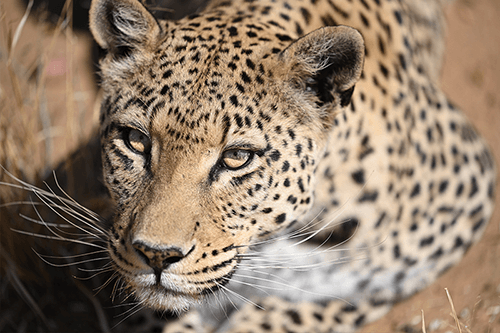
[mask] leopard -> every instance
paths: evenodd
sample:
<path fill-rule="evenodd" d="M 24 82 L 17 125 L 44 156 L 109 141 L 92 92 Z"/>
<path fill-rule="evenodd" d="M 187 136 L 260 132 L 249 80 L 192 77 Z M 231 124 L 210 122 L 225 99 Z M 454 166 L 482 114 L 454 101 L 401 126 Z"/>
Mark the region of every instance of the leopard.
<path fill-rule="evenodd" d="M 164 332 L 352 332 L 386 314 L 394 304 L 425 288 L 463 257 L 467 250 L 480 239 L 494 208 L 496 168 L 489 147 L 460 110 L 442 92 L 439 80 L 445 41 L 443 4 L 437 1 L 329 0 L 213 0 L 196 13 L 175 21 L 157 19 L 140 0 L 92 0 L 90 12 L 90 31 L 105 54 L 99 62 L 102 94 L 99 131 L 104 184 L 113 204 L 113 218 L 106 223 L 107 251 L 124 290 L 142 306 L 184 315 L 165 325 Z"/>

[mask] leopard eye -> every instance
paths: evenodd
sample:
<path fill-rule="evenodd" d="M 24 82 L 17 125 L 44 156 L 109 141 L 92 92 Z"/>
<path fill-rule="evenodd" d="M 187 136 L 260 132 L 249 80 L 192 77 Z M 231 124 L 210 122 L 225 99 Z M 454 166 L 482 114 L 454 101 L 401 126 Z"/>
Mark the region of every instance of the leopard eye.
<path fill-rule="evenodd" d="M 147 135 L 138 130 L 134 129 L 129 129 L 125 132 L 124 139 L 127 145 L 130 149 L 136 153 L 145 154 L 149 154 L 151 147 L 151 141 Z"/>
<path fill-rule="evenodd" d="M 239 149 L 232 149 L 225 151 L 222 155 L 222 162 L 224 166 L 231 170 L 235 170 L 240 169 L 248 165 L 254 156 L 254 152 L 249 150 Z"/>

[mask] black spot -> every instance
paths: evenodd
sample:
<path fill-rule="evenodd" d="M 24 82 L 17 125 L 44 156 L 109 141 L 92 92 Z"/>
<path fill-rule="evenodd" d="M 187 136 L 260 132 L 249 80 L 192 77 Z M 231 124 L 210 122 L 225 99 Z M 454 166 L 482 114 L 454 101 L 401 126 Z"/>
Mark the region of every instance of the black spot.
<path fill-rule="evenodd" d="M 429 256 L 429 259 L 434 260 L 436 260 L 441 257 L 444 253 L 443 249 L 440 246 L 434 253 Z"/>
<path fill-rule="evenodd" d="M 470 217 L 472 217 L 477 214 L 481 211 L 482 211 L 483 207 L 483 204 L 479 204 L 479 205 L 470 211 L 469 216 Z"/>
<path fill-rule="evenodd" d="M 398 259 L 401 255 L 401 253 L 399 245 L 396 244 L 393 249 L 393 254 L 395 259 Z"/>
<path fill-rule="evenodd" d="M 449 181 L 445 180 L 441 182 L 439 186 L 439 192 L 441 193 L 445 192 L 448 186 L 448 182 Z"/>
<path fill-rule="evenodd" d="M 233 116 L 235 117 L 233 117 L 236 122 L 237 126 L 241 128 L 243 127 L 243 119 L 237 114 L 235 115 Z"/>
<path fill-rule="evenodd" d="M 282 13 L 280 13 L 280 17 L 284 20 L 287 21 L 291 20 L 290 19 L 289 15 Z"/>
<path fill-rule="evenodd" d="M 163 79 L 168 79 L 173 73 L 173 71 L 171 70 L 167 70 L 162 76 Z"/>
<path fill-rule="evenodd" d="M 358 310 L 356 306 L 352 304 L 346 304 L 346 305 L 342 307 L 341 311 L 344 312 L 349 313 L 354 312 Z"/>
<path fill-rule="evenodd" d="M 295 204 L 297 202 L 297 198 L 295 196 L 291 195 L 287 198 L 287 201 L 291 203 L 291 204 Z"/>
<path fill-rule="evenodd" d="M 164 85 L 160 92 L 161 95 L 165 95 L 169 90 L 169 86 L 165 85 Z"/>
<path fill-rule="evenodd" d="M 292 41 L 293 40 L 290 36 L 283 34 L 276 34 L 276 36 L 280 41 L 284 42 L 288 41 Z"/>
<path fill-rule="evenodd" d="M 464 244 L 464 243 L 463 239 L 459 236 L 458 236 L 455 238 L 455 242 L 453 246 L 452 250 L 454 250 L 463 246 Z"/>
<path fill-rule="evenodd" d="M 297 144 L 295 147 L 295 150 L 296 156 L 300 157 L 302 150 L 302 146 L 301 144 Z"/>
<path fill-rule="evenodd" d="M 301 317 L 300 317 L 299 313 L 293 310 L 290 310 L 286 311 L 286 314 L 292 319 L 293 323 L 297 325 L 301 325 L 302 323 Z"/>
<path fill-rule="evenodd" d="M 326 26 L 337 26 L 338 24 L 334 19 L 332 16 L 327 14 L 327 15 L 322 16 L 320 17 L 323 25 Z"/>
<path fill-rule="evenodd" d="M 478 220 L 474 225 L 472 229 L 473 233 L 477 232 L 484 224 L 486 219 L 482 218 Z"/>
<path fill-rule="evenodd" d="M 302 178 L 299 177 L 298 181 L 297 182 L 298 185 L 301 192 L 302 193 L 306 192 L 305 191 L 305 188 L 304 187 Z"/>
<path fill-rule="evenodd" d="M 246 72 L 242 72 L 241 75 L 241 79 L 244 81 L 242 82 L 249 84 L 247 83 L 251 83 L 251 79 L 250 78 Z"/>
<path fill-rule="evenodd" d="M 488 197 L 491 199 L 493 199 L 495 194 L 495 186 L 494 182 L 490 182 L 488 186 Z"/>
<path fill-rule="evenodd" d="M 387 77 L 388 79 L 389 73 L 389 72 L 387 68 L 388 67 L 386 67 L 381 63 L 379 63 L 379 68 L 382 73 L 386 79 Z"/>
<path fill-rule="evenodd" d="M 364 191 L 360 198 L 358 200 L 359 203 L 366 202 L 375 202 L 378 196 L 378 191 L 376 190 L 372 190 L 374 191 Z"/>
<path fill-rule="evenodd" d="M 366 315 L 362 314 L 355 320 L 355 326 L 358 327 L 362 325 L 365 321 L 365 316 Z"/>
<path fill-rule="evenodd" d="M 262 323 L 261 326 L 262 329 L 266 331 L 270 331 L 272 330 L 272 326 L 270 324 L 266 323 Z"/>
<path fill-rule="evenodd" d="M 234 27 L 230 27 L 226 30 L 228 30 L 230 34 L 230 36 L 236 36 L 238 35 L 237 28 L 233 26 Z"/>
<path fill-rule="evenodd" d="M 370 25 L 368 19 L 363 15 L 364 14 L 360 12 L 359 15 L 362 22 L 364 26 L 368 28 Z"/>
<path fill-rule="evenodd" d="M 287 161 L 285 161 L 282 166 L 282 172 L 287 172 L 289 170 L 290 166 L 289 162 Z"/>
<path fill-rule="evenodd" d="M 301 6 L 300 11 L 304 20 L 306 24 L 309 24 L 311 18 L 311 14 L 310 13 L 306 8 L 302 7 Z"/>
<path fill-rule="evenodd" d="M 386 212 L 382 212 L 375 225 L 375 229 L 376 228 L 380 227 L 381 223 L 382 223 L 386 216 Z"/>
<path fill-rule="evenodd" d="M 278 161 L 280 159 L 281 155 L 281 153 L 277 150 L 275 150 L 269 155 L 272 160 L 274 161 Z"/>
<path fill-rule="evenodd" d="M 313 316 L 320 322 L 324 321 L 323 320 L 323 315 L 322 315 L 319 313 L 315 312 L 314 314 L 313 312 Z"/>
<path fill-rule="evenodd" d="M 419 183 L 416 183 L 410 194 L 410 198 L 414 198 L 415 196 L 419 195 L 421 187 Z"/>
<path fill-rule="evenodd" d="M 406 61 L 404 56 L 403 54 L 399 54 L 399 58 L 400 64 L 402 68 L 402 69 L 406 71 L 407 69 Z"/>
<path fill-rule="evenodd" d="M 420 242 L 420 247 L 423 247 L 431 245 L 434 241 L 434 236 L 430 236 L 426 238 L 423 238 Z"/>
<path fill-rule="evenodd" d="M 476 177 L 472 176 L 471 179 L 471 187 L 469 195 L 469 198 L 472 198 L 478 191 L 478 185 Z"/>
<path fill-rule="evenodd" d="M 397 273 L 394 277 L 394 283 L 396 284 L 400 284 L 403 280 L 405 278 L 406 274 L 404 271 L 401 271 Z"/>
<path fill-rule="evenodd" d="M 398 24 L 402 25 L 403 21 L 402 17 L 401 12 L 400 12 L 396 10 L 394 11 L 394 15 L 398 23 Z"/>
<path fill-rule="evenodd" d="M 237 107 L 239 105 L 237 96 L 236 95 L 232 95 L 230 98 L 230 102 L 235 106 Z"/>
<path fill-rule="evenodd" d="M 416 264 L 418 261 L 417 259 L 413 259 L 409 257 L 405 257 L 404 260 L 405 266 L 406 264 L 409 268 L 410 267 Z"/>
<path fill-rule="evenodd" d="M 385 44 L 381 37 L 379 35 L 378 37 L 378 41 L 379 49 L 383 56 L 384 54 L 385 56 Z"/>
<path fill-rule="evenodd" d="M 357 289 L 360 291 L 364 291 L 368 286 L 369 285 L 371 280 L 369 279 L 366 279 L 359 281 L 357 285 Z"/>
<path fill-rule="evenodd" d="M 255 68 L 255 64 L 249 59 L 246 60 L 246 65 L 252 70 L 256 69 Z"/>

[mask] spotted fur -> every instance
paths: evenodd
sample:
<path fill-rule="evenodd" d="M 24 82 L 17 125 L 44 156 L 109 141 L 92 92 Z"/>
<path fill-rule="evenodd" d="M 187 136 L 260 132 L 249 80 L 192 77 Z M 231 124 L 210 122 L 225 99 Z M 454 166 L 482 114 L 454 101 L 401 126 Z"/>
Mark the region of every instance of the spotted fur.
<path fill-rule="evenodd" d="M 166 330 L 275 331 L 351 331 L 383 315 L 394 303 L 425 287 L 460 258 L 482 233 L 493 209 L 495 167 L 487 146 L 460 111 L 440 91 L 438 79 L 443 48 L 442 14 L 438 2 L 358 0 L 348 1 L 213 1 L 201 12 L 178 21 L 158 21 L 136 0 L 93 0 L 91 11 L 91 30 L 98 44 L 108 52 L 100 63 L 104 95 L 101 112 L 101 142 L 105 181 L 117 210 L 109 230 L 109 252 L 116 269 L 138 301 L 153 308 L 181 312 L 198 305 L 199 309 Z M 213 295 L 221 309 L 230 313 L 235 293 L 247 301 L 226 319 L 210 319 L 213 309 L 202 302 Z"/>

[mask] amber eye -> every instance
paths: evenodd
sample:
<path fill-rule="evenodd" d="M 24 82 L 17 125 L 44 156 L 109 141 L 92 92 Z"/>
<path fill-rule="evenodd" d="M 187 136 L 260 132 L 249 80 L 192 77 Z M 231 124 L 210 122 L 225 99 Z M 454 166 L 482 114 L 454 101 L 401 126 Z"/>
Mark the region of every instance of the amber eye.
<path fill-rule="evenodd" d="M 232 170 L 236 170 L 245 167 L 252 159 L 254 155 L 253 151 L 241 149 L 231 149 L 224 152 L 222 156 L 222 161 L 225 167 Z"/>
<path fill-rule="evenodd" d="M 148 154 L 151 149 L 151 142 L 148 136 L 138 130 L 134 129 L 129 129 L 125 133 L 125 141 L 128 147 L 133 151 L 137 153 L 144 154 Z"/>

